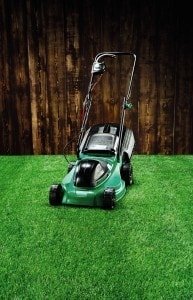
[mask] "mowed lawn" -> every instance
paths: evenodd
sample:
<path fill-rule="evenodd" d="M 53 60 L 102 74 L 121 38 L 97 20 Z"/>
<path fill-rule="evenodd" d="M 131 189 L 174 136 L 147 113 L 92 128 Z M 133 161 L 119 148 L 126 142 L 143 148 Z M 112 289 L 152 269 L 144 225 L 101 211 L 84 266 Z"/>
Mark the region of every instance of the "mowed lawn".
<path fill-rule="evenodd" d="M 67 170 L 67 165 L 63 156 L 0 156 L 0 299 L 132 299 L 193 299 L 193 156 L 156 156 L 134 155 L 133 162 L 135 184 L 127 190 L 126 196 L 119 202 L 114 210 L 108 211 L 98 208 L 50 207 L 48 203 L 48 195 L 50 184 L 61 181 Z"/>

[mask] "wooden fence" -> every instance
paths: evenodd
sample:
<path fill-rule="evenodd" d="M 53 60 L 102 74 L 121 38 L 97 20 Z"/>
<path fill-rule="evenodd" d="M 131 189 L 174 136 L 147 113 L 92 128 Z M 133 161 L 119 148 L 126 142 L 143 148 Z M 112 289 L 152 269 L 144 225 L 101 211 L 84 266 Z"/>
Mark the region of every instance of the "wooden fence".
<path fill-rule="evenodd" d="M 136 153 L 159 153 L 168 154 L 193 153 L 193 21 L 191 8 L 186 5 L 178 7 L 177 1 L 173 0 L 164 1 L 114 0 L 95 1 L 91 0 L 48 0 L 0 0 L 0 154 L 39 154 L 62 153 L 65 145 L 70 142 L 67 152 L 74 151 L 76 144 L 76 136 L 80 128 L 82 111 L 82 105 L 87 89 L 92 62 L 96 54 L 103 51 L 133 51 L 137 56 L 137 61 L 133 84 L 132 93 L 133 110 L 127 114 L 126 124 L 133 129 L 136 140 Z M 129 62 L 117 60 L 116 62 L 106 59 L 111 69 L 96 90 L 91 115 L 91 122 L 119 121 L 120 99 L 124 93 L 128 72 Z"/>

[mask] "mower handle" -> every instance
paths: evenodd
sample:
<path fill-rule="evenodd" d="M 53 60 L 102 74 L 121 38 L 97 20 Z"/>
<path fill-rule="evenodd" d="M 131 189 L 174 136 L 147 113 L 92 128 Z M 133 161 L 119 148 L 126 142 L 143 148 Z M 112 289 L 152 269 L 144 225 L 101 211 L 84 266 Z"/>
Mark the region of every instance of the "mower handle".
<path fill-rule="evenodd" d="M 121 149 L 120 145 L 122 138 L 123 126 L 125 115 L 125 110 L 127 106 L 128 105 L 129 105 L 128 101 L 130 97 L 131 93 L 131 87 L 133 76 L 136 60 L 136 55 L 132 52 L 101 52 L 103 53 L 98 53 L 96 56 L 93 64 L 96 63 L 96 68 L 95 70 L 92 66 L 91 74 L 90 83 L 89 82 L 88 92 L 85 98 L 84 104 L 85 110 L 83 121 L 78 141 L 77 146 L 77 156 L 79 156 L 79 147 L 82 141 L 84 133 L 85 132 L 88 119 L 89 112 L 91 107 L 92 98 L 91 93 L 95 85 L 93 87 L 93 80 L 95 71 L 96 73 L 101 75 L 103 74 L 105 70 L 105 66 L 104 62 L 99 62 L 99 60 L 103 57 L 108 57 L 115 58 L 116 56 L 123 55 L 129 55 L 133 57 L 133 65 L 130 78 L 129 83 L 127 94 L 123 101 L 121 117 L 121 129 L 119 135 L 119 141 L 118 150 L 119 148 L 117 155 L 119 161 L 120 155 L 120 149 Z M 103 68 L 100 70 L 101 66 Z"/>
<path fill-rule="evenodd" d="M 102 52 L 97 54 L 95 58 L 95 63 L 99 63 L 99 60 L 103 57 L 112 57 L 116 58 L 114 57 L 121 55 L 119 56 L 124 55 L 129 55 L 133 57 L 133 65 L 131 73 L 131 75 L 130 79 L 127 93 L 126 98 L 128 100 L 129 100 L 131 92 L 131 86 L 133 78 L 133 76 L 136 60 L 136 55 L 132 52 L 119 52 L 115 51 L 117 52 Z"/>
<path fill-rule="evenodd" d="M 94 63 L 100 64 L 99 60 L 103 57 L 114 57 L 124 55 L 129 55 L 133 57 L 133 66 L 132 66 L 130 78 L 128 88 L 126 97 L 124 97 L 122 106 L 121 115 L 120 125 L 119 140 L 118 146 L 117 157 L 118 161 L 120 160 L 121 150 L 121 146 L 123 133 L 123 129 L 125 117 L 125 109 L 132 104 L 128 102 L 130 98 L 131 94 L 131 89 L 133 77 L 136 61 L 136 56 L 134 53 L 130 52 L 104 52 L 96 55 Z"/>
<path fill-rule="evenodd" d="M 130 55 L 134 57 L 134 60 L 136 60 L 136 55 L 132 52 L 101 52 L 103 53 L 98 53 L 95 58 L 95 61 L 98 62 L 100 58 L 105 57 L 103 56 L 111 57 L 115 57 L 119 55 Z"/>
<path fill-rule="evenodd" d="M 130 79 L 127 93 L 126 98 L 128 100 L 129 100 L 131 92 L 131 86 L 133 78 L 134 68 L 135 70 L 136 58 L 136 54 L 135 54 L 132 52 L 120 52 L 117 51 L 113 52 L 102 52 L 97 54 L 94 61 L 93 66 L 94 64 L 101 65 L 105 63 L 103 62 L 100 63 L 99 60 L 103 57 L 108 57 L 115 58 L 117 56 L 125 55 L 129 55 L 133 57 L 133 66 L 131 71 L 131 75 Z M 94 73 L 92 68 L 91 74 L 92 74 L 89 86 L 89 90 L 88 95 L 90 91 L 91 92 L 93 77 Z M 103 67 L 102 74 L 105 70 L 105 64 Z"/>

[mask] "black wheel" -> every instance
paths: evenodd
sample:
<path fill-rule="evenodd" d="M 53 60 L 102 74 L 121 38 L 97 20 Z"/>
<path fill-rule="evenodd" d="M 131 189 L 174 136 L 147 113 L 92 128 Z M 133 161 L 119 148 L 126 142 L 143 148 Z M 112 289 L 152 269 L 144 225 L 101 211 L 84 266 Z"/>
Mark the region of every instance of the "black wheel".
<path fill-rule="evenodd" d="M 115 206 L 116 197 L 115 194 L 115 189 L 111 188 L 107 188 L 104 192 L 103 197 L 103 208 L 106 209 L 113 209 Z"/>
<path fill-rule="evenodd" d="M 121 177 L 125 182 L 126 186 L 129 186 L 133 184 L 133 168 L 131 164 L 132 163 L 126 162 L 128 163 L 123 163 L 122 167 L 121 168 Z"/>
<path fill-rule="evenodd" d="M 60 205 L 62 202 L 63 193 L 63 189 L 61 185 L 62 184 L 55 184 L 51 186 L 49 193 L 49 201 L 50 205 L 57 206 L 55 205 Z"/>

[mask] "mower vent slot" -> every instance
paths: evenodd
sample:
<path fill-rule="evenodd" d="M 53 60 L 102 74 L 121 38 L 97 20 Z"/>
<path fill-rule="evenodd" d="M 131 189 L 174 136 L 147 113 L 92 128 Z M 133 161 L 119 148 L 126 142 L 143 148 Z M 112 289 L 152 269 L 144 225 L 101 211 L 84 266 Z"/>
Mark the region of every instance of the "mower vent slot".
<path fill-rule="evenodd" d="M 112 123 L 107 124 L 109 123 L 103 124 L 105 123 L 101 124 L 93 125 L 90 129 L 89 135 L 97 133 L 104 133 L 117 134 L 115 135 L 119 136 L 120 124 Z M 122 127 L 125 129 L 125 126 Z"/>
<path fill-rule="evenodd" d="M 110 130 L 110 134 L 116 135 L 117 131 L 117 127 L 115 127 L 111 126 Z"/>
<path fill-rule="evenodd" d="M 104 125 L 103 127 L 99 127 L 98 132 L 99 133 L 103 133 L 104 131 Z"/>
<path fill-rule="evenodd" d="M 110 131 L 110 124 L 106 124 L 104 127 L 103 133 L 104 132 L 105 133 L 109 133 Z"/>

